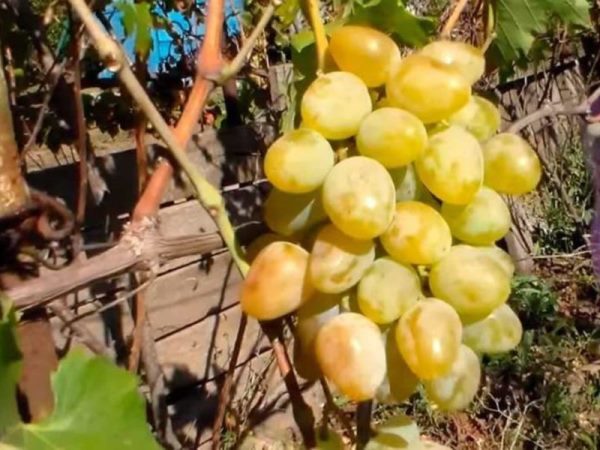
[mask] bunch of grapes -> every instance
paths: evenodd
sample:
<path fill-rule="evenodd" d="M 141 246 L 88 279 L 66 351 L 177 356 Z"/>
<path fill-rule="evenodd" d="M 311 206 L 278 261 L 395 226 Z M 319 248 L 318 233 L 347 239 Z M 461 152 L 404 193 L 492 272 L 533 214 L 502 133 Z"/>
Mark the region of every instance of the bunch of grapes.
<path fill-rule="evenodd" d="M 485 63 L 480 50 L 465 43 L 438 40 L 403 58 L 393 39 L 372 28 L 343 25 L 332 33 L 329 51 L 338 70 L 318 75 L 301 98 L 301 127 L 283 135 L 268 149 L 263 166 L 273 188 L 264 205 L 264 220 L 273 232 L 260 237 L 247 250 L 252 266 L 240 292 L 243 311 L 259 320 L 272 320 L 296 312 L 295 369 L 308 380 L 324 376 L 337 391 L 353 401 L 375 400 L 390 403 L 405 401 L 421 383 L 429 401 L 441 410 L 451 411 L 466 408 L 478 391 L 481 372 L 479 356 L 510 351 L 520 342 L 523 326 L 507 304 L 514 267 L 509 255 L 495 245 L 509 232 L 511 217 L 502 195 L 522 195 L 535 189 L 541 177 L 541 165 L 530 144 L 515 134 L 499 133 L 500 113 L 493 103 L 472 93 L 472 85 L 483 75 Z"/>

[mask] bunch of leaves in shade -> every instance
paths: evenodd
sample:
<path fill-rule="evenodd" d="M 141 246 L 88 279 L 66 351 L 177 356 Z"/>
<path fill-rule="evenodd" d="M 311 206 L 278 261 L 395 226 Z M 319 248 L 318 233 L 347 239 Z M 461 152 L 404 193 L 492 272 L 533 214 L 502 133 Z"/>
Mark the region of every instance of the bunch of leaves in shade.
<path fill-rule="evenodd" d="M 135 376 L 117 367 L 106 358 L 90 356 L 79 350 L 74 350 L 60 362 L 58 369 L 52 377 L 52 386 L 54 394 L 54 410 L 46 419 L 37 423 L 21 423 L 16 400 L 16 389 L 21 371 L 21 356 L 15 334 L 17 319 L 14 309 L 4 300 L 2 306 L 3 315 L 0 321 L 0 449 L 24 449 L 28 450 L 69 449 L 103 450 L 110 449 L 160 449 L 152 434 L 146 421 L 144 400 L 137 391 L 137 380 Z"/>

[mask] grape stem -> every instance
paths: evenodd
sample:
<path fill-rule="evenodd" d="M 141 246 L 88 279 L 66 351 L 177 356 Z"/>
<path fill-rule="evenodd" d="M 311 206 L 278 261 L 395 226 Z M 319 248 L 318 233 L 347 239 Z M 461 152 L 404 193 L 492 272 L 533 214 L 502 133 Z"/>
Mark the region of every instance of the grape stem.
<path fill-rule="evenodd" d="M 445 24 L 441 31 L 440 36 L 446 38 L 450 37 L 451 33 L 455 26 L 460 16 L 464 10 L 469 0 L 458 0 L 449 18 Z"/>
<path fill-rule="evenodd" d="M 319 0 L 306 0 L 305 5 L 306 10 L 305 15 L 310 24 L 314 34 L 315 38 L 317 58 L 317 74 L 324 72 L 327 49 L 328 49 L 328 41 L 322 19 L 320 13 L 320 5 Z"/>

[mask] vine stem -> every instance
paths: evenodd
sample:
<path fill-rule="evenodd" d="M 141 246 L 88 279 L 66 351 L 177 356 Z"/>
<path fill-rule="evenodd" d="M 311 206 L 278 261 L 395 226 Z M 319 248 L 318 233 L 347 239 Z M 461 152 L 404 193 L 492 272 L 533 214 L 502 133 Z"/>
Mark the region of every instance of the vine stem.
<path fill-rule="evenodd" d="M 306 13 L 305 14 L 312 28 L 315 38 L 317 57 L 317 73 L 321 73 L 324 72 L 326 56 L 328 48 L 328 41 L 323 22 L 320 13 L 320 4 L 319 0 L 305 0 Z"/>
<path fill-rule="evenodd" d="M 467 5 L 469 0 L 457 0 L 457 1 L 451 14 L 441 31 L 440 36 L 446 38 L 450 37 L 451 33 L 455 26 L 460 16 L 464 10 Z"/>

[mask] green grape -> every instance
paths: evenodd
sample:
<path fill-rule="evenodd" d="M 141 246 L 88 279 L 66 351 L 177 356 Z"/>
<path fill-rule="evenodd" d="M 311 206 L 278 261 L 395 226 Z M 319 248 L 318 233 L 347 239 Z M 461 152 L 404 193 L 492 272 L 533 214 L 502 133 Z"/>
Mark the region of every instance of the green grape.
<path fill-rule="evenodd" d="M 541 178 L 542 172 L 541 165 L 538 157 L 528 142 L 516 134 L 502 133 L 488 140 L 483 147 L 483 153 L 485 168 L 485 184 L 500 193 L 512 195 L 520 195 L 534 191 Z"/>
<path fill-rule="evenodd" d="M 458 126 L 451 126 L 446 129 L 431 136 L 425 154 L 416 161 L 415 166 L 418 176 L 427 188 L 437 197 L 446 203 L 455 204 L 467 204 L 473 199 L 482 185 L 484 173 L 483 168 L 483 155 L 479 142 L 468 132 Z"/>
<path fill-rule="evenodd" d="M 428 138 L 425 126 L 417 117 L 406 111 L 396 108 L 387 107 L 378 109 L 369 114 L 361 123 L 356 139 L 358 150 L 362 155 L 375 159 L 387 168 L 393 168 L 407 165 L 420 156 L 425 150 Z"/>
<path fill-rule="evenodd" d="M 395 197 L 395 189 L 390 175 L 382 165 L 373 159 L 361 156 L 356 156 L 342 160 L 331 170 L 324 183 L 322 191 L 323 206 L 332 222 L 344 233 L 358 239 L 372 239 L 384 232 L 391 222 L 394 213 Z"/>
<path fill-rule="evenodd" d="M 309 260 L 309 274 L 311 283 L 317 290 L 327 293 L 340 293 L 347 290 L 356 284 L 373 262 L 375 257 L 375 243 L 370 240 L 359 240 L 346 235 L 330 223 L 321 228 L 313 245 Z"/>
<path fill-rule="evenodd" d="M 482 247 L 478 247 L 479 250 L 485 252 L 489 256 L 493 258 L 502 268 L 509 277 L 512 278 L 515 272 L 515 265 L 511 256 L 506 252 L 500 248 L 495 246 L 484 246 Z"/>
<path fill-rule="evenodd" d="M 483 186 L 477 193 L 471 202 L 465 205 L 454 205 L 443 203 L 441 213 L 448 224 L 453 236 L 466 243 L 477 245 L 489 245 L 503 238 L 509 231 L 511 224 L 511 218 L 510 211 L 500 195 L 490 188 Z"/>
<path fill-rule="evenodd" d="M 389 450 L 393 449 L 412 450 L 421 450 L 420 435 L 420 431 L 416 423 L 409 417 L 401 413 L 384 421 L 375 428 L 375 435 L 369 441 L 365 447 L 365 450 Z"/>
<path fill-rule="evenodd" d="M 309 256 L 308 252 L 299 246 L 288 242 L 273 242 L 266 247 L 256 256 L 242 285 L 240 300 L 242 309 L 246 314 L 259 320 L 270 320 L 282 317 L 294 311 L 309 299 L 313 295 L 314 291 L 306 276 Z"/>
<path fill-rule="evenodd" d="M 388 170 L 391 176 L 396 189 L 396 202 L 411 201 L 418 201 L 426 204 L 437 210 L 440 210 L 440 205 L 423 184 L 417 176 L 416 172 L 412 164 L 406 166 Z"/>
<path fill-rule="evenodd" d="M 413 113 L 426 124 L 437 122 L 446 119 L 467 104 L 471 95 L 471 89 L 469 84 L 457 70 L 426 56 L 420 55 L 411 55 L 402 60 L 387 82 L 386 87 L 386 92 L 391 105 L 404 109 Z"/>
<path fill-rule="evenodd" d="M 346 139 L 357 134 L 361 122 L 372 110 L 372 104 L 368 89 L 361 79 L 349 72 L 331 72 L 320 76 L 314 80 L 305 92 L 301 101 L 301 111 L 303 126 L 317 131 L 326 138 L 332 140 Z"/>
<path fill-rule="evenodd" d="M 320 187 L 326 176 L 334 165 L 334 152 L 329 142 L 318 133 L 310 129 L 305 128 L 291 131 L 283 135 L 270 146 L 265 156 L 264 165 L 265 174 L 270 182 L 281 191 L 294 194 L 300 194 L 310 192 Z"/>
<path fill-rule="evenodd" d="M 492 257 L 480 251 L 466 251 L 465 246 L 458 249 L 453 247 L 446 256 L 432 267 L 429 276 L 429 286 L 434 295 L 450 304 L 458 313 L 465 322 L 477 321 L 485 317 L 508 299 L 510 292 L 510 278 L 503 267 Z"/>
<path fill-rule="evenodd" d="M 329 51 L 334 61 L 341 70 L 355 74 L 369 87 L 376 87 L 384 84 L 392 70 L 400 62 L 400 53 L 399 49 L 392 39 L 378 30 L 363 26 L 347 25 L 338 28 L 332 32 L 329 44 Z"/>
<path fill-rule="evenodd" d="M 406 363 L 413 373 L 423 380 L 427 380 L 443 376 L 449 372 L 458 354 L 462 336 L 462 325 L 460 319 L 455 310 L 446 303 L 438 299 L 428 298 L 418 302 L 412 307 L 400 318 L 395 331 L 396 343 Z"/>
<path fill-rule="evenodd" d="M 422 449 L 420 450 L 453 450 L 449 447 L 432 441 L 425 440 L 421 440 Z"/>
<path fill-rule="evenodd" d="M 392 258 L 400 262 L 412 264 L 427 265 L 435 263 L 448 253 L 452 243 L 452 239 L 449 227 L 440 214 L 433 208 L 423 203 L 411 201 L 397 203 L 393 222 L 379 238 L 384 248 Z"/>
<path fill-rule="evenodd" d="M 386 371 L 385 349 L 381 337 L 379 328 L 372 322 L 360 314 L 347 312 L 334 317 L 321 327 L 317 335 L 315 346 L 317 358 L 320 368 L 329 381 L 344 395 L 354 401 L 363 401 L 373 398 L 378 387 L 384 379 Z"/>
<path fill-rule="evenodd" d="M 502 304 L 483 320 L 464 326 L 463 343 L 468 346 L 476 352 L 482 354 L 495 354 L 504 353 L 514 349 L 520 343 L 523 332 L 521 321 L 511 308 L 506 304 Z"/>
<path fill-rule="evenodd" d="M 391 323 L 397 319 L 410 307 L 415 304 L 421 295 L 420 279 L 416 272 L 411 266 L 394 261 L 390 258 L 385 257 L 376 260 L 367 270 L 360 281 L 358 287 L 357 296 L 359 308 L 363 314 L 376 323 L 381 324 Z"/>
<path fill-rule="evenodd" d="M 479 387 L 481 374 L 481 368 L 479 360 L 476 354 L 467 346 L 461 345 L 458 356 L 455 360 L 449 373 L 443 376 L 423 382 L 428 397 L 440 410 L 447 411 L 453 411 L 465 409 L 471 402 L 474 398 Z"/>
<path fill-rule="evenodd" d="M 465 80 L 471 85 L 481 78 L 485 70 L 485 60 L 482 50 L 466 43 L 446 40 L 439 40 L 431 43 L 422 48 L 419 53 L 434 59 L 442 63 L 451 67 L 461 73 Z"/>
<path fill-rule="evenodd" d="M 499 109 L 492 103 L 488 100 L 479 96 L 473 95 L 469 103 L 461 109 L 448 118 L 448 122 L 453 125 L 461 126 L 476 137 L 481 142 L 487 140 L 497 133 L 501 124 L 501 118 Z"/>
<path fill-rule="evenodd" d="M 266 224 L 273 231 L 281 235 L 289 237 L 306 230 L 310 227 L 326 220 L 327 216 L 322 204 L 321 191 L 317 191 L 305 194 L 287 194 L 273 188 L 270 192 L 263 206 L 263 216 Z"/>
<path fill-rule="evenodd" d="M 385 343 L 387 372 L 384 380 L 377 390 L 376 395 L 377 401 L 384 404 L 396 404 L 407 400 L 417 389 L 419 381 L 417 377 L 411 372 L 399 351 L 395 338 L 394 328 L 391 327 L 382 334 Z"/>
<path fill-rule="evenodd" d="M 315 435 L 317 439 L 317 443 L 316 448 L 319 450 L 345 450 L 346 446 L 345 446 L 341 436 L 334 431 L 330 429 L 324 430 L 320 427 L 315 430 Z"/>

